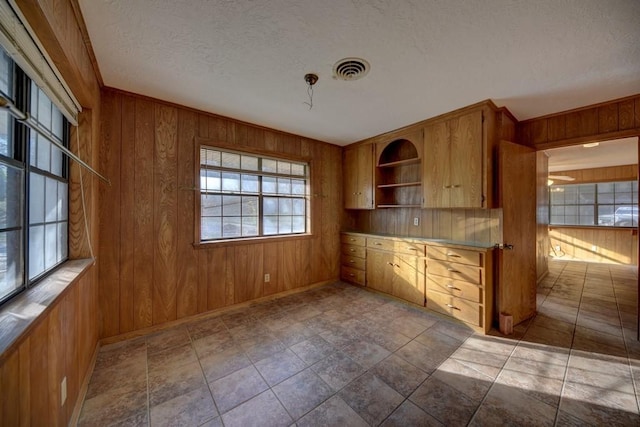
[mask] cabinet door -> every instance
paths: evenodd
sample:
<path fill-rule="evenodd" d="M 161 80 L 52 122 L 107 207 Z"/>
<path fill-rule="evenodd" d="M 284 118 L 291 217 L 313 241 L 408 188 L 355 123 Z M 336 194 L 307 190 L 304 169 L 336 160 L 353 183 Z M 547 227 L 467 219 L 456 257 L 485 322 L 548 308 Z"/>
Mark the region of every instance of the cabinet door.
<path fill-rule="evenodd" d="M 358 209 L 358 168 L 359 164 L 358 159 L 358 152 L 357 148 L 346 148 L 344 152 L 343 162 L 344 204 L 345 209 Z"/>
<path fill-rule="evenodd" d="M 449 201 L 450 185 L 449 181 L 450 173 L 450 149 L 449 126 L 448 122 L 441 122 L 425 127 L 425 143 L 423 159 L 424 166 L 423 171 L 424 205 L 425 208 L 434 208 L 449 207 Z"/>
<path fill-rule="evenodd" d="M 389 294 L 393 293 L 394 261 L 394 254 L 391 252 L 380 251 L 367 249 L 366 276 L 367 287 Z"/>
<path fill-rule="evenodd" d="M 393 295 L 413 303 L 424 306 L 425 302 L 425 288 L 424 265 L 424 260 L 415 256 L 396 254 L 394 260 Z"/>
<path fill-rule="evenodd" d="M 358 173 L 357 178 L 358 182 L 357 186 L 358 206 L 361 209 L 374 209 L 374 145 L 363 145 L 358 147 L 357 151 Z"/>
<path fill-rule="evenodd" d="M 450 197 L 449 206 L 453 208 L 483 208 L 483 145 L 482 122 L 482 111 L 476 111 L 453 119 L 449 121 L 451 147 L 450 160 L 450 190 Z"/>
<path fill-rule="evenodd" d="M 347 209 L 373 209 L 374 205 L 373 194 L 374 196 L 373 176 L 374 160 L 373 149 L 373 145 L 362 145 L 351 148 L 346 148 L 344 151 L 343 163 L 344 189 L 344 207 Z"/>

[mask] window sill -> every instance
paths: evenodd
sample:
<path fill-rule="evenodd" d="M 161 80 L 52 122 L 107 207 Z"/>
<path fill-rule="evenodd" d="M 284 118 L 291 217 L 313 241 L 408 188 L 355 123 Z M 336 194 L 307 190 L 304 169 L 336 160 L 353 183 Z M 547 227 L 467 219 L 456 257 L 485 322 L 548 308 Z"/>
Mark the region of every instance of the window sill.
<path fill-rule="evenodd" d="M 254 237 L 242 239 L 233 239 L 212 241 L 195 243 L 192 245 L 196 249 L 209 249 L 215 247 L 221 247 L 256 244 L 269 243 L 274 243 L 293 240 L 306 240 L 311 239 L 314 237 L 312 233 L 303 234 L 282 236 L 274 236 Z"/>
<path fill-rule="evenodd" d="M 637 227 L 630 227 L 608 226 L 598 226 L 576 225 L 549 225 L 548 228 L 550 230 L 566 228 L 571 229 L 594 229 L 601 230 L 624 231 L 630 231 L 633 235 L 637 235 Z"/>
<path fill-rule="evenodd" d="M 29 331 L 36 327 L 39 322 L 58 300 L 60 300 L 73 283 L 80 279 L 94 263 L 91 259 L 68 260 L 47 277 L 43 279 L 35 286 L 21 293 L 0 308 L 0 364 L 11 350 L 19 344 Z"/>

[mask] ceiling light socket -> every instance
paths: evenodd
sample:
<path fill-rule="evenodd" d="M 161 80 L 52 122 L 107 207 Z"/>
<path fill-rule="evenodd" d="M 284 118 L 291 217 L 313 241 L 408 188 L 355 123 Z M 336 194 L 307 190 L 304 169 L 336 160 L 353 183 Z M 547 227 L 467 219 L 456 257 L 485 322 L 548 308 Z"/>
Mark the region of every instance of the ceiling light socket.
<path fill-rule="evenodd" d="M 318 80 L 319 79 L 317 75 L 312 73 L 309 73 L 304 76 L 304 78 L 305 82 L 309 85 L 311 86 L 315 85 Z"/>

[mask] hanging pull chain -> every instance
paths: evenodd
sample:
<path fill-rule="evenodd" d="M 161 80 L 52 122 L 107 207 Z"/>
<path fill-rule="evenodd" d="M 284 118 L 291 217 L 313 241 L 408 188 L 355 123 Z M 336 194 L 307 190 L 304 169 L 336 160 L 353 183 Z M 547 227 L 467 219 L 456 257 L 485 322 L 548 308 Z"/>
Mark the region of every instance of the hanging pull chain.
<path fill-rule="evenodd" d="M 313 85 L 315 85 L 318 80 L 318 76 L 315 74 L 309 73 L 304 76 L 304 79 L 307 84 L 307 93 L 309 98 L 309 102 L 305 102 L 303 103 L 309 106 L 309 110 L 311 110 L 313 106 Z"/>

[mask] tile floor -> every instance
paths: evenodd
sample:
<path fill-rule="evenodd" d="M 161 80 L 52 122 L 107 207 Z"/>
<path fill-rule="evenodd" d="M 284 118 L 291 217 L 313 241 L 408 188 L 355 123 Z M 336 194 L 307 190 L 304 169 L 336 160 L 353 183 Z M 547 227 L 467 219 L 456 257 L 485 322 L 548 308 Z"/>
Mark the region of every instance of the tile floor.
<path fill-rule="evenodd" d="M 636 268 L 583 263 L 552 261 L 549 275 L 538 289 L 539 314 L 532 320 L 517 326 L 514 335 L 504 338 L 497 332 L 489 336 L 474 334 L 468 328 L 439 316 L 344 283 L 336 284 L 225 313 L 152 335 L 101 348 L 80 417 L 80 425 L 272 426 L 463 425 L 640 425 L 640 345 L 636 340 Z"/>

